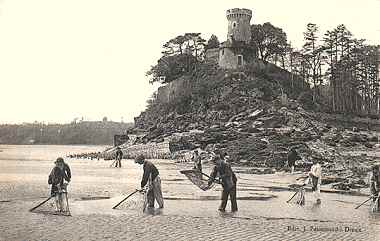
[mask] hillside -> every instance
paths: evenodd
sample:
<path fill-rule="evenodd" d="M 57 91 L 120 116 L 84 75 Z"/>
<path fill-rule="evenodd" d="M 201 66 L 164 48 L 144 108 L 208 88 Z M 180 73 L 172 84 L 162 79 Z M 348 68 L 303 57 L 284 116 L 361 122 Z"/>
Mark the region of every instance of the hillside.
<path fill-rule="evenodd" d="M 309 103 L 311 91 L 308 85 L 292 76 L 287 72 L 271 65 L 259 70 L 247 67 L 238 71 L 228 71 L 208 66 L 198 69 L 196 74 L 187 76 L 191 81 L 190 93 L 173 98 L 167 103 L 161 103 L 157 100 L 151 102 L 146 111 L 134 119 L 137 128 L 146 129 L 149 133 L 140 139 L 141 143 L 170 141 L 170 148 L 174 155 L 180 158 L 183 153 L 198 148 L 207 157 L 207 153 L 218 151 L 227 151 L 234 165 L 240 165 L 256 167 L 269 167 L 280 169 L 285 166 L 288 149 L 294 146 L 304 160 L 298 164 L 299 168 L 308 168 L 314 158 L 320 160 L 325 168 L 325 173 L 332 180 L 343 180 L 342 189 L 361 186 L 375 158 L 365 156 L 352 156 L 343 153 L 354 146 L 358 150 L 367 150 L 373 148 L 378 141 L 376 133 L 365 131 L 344 129 L 338 123 L 331 121 L 331 116 L 315 111 L 323 109 L 323 103 L 313 104 Z M 327 123 L 326 116 L 330 117 Z"/>
<path fill-rule="evenodd" d="M 60 145 L 83 144 L 91 144 L 96 145 L 100 144 L 104 145 L 105 144 L 109 145 L 113 144 L 113 136 L 116 134 L 122 134 L 127 130 L 134 126 L 132 123 L 123 123 L 107 121 L 96 121 L 92 122 L 88 121 L 81 122 L 68 124 L 43 124 L 39 123 L 16 125 L 0 125 L 0 144 L 55 144 Z"/>

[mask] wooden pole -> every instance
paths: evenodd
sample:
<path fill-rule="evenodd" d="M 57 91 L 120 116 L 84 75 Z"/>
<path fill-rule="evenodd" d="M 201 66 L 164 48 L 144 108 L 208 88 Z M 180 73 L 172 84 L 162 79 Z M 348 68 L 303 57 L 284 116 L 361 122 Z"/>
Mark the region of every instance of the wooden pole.
<path fill-rule="evenodd" d="M 140 191 L 141 190 L 137 190 L 137 188 L 135 191 L 130 194 L 125 198 L 113 207 L 111 208 L 114 209 L 118 207 L 118 206 L 131 196 Z"/>
<path fill-rule="evenodd" d="M 29 211 L 31 212 L 42 205 L 48 201 L 53 197 L 55 196 L 51 196 L 36 206 L 30 209 Z"/>
<path fill-rule="evenodd" d="M 287 202 L 288 204 L 300 191 L 301 190 L 297 190 L 293 195 Z"/>
<path fill-rule="evenodd" d="M 372 195 L 371 197 L 356 207 L 354 208 L 357 209 L 363 205 L 367 202 L 372 199 Z"/>

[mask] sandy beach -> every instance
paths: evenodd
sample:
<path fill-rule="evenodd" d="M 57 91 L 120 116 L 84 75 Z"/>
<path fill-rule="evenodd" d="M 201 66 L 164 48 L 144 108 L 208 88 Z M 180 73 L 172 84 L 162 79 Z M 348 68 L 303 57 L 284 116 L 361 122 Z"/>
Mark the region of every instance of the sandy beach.
<path fill-rule="evenodd" d="M 264 175 L 255 175 L 238 173 L 238 199 L 239 211 L 231 215 L 229 204 L 225 214 L 221 214 L 217 211 L 221 187 L 216 185 L 210 191 L 202 191 L 195 186 L 183 175 L 178 171 L 191 168 L 190 164 L 176 164 L 170 160 L 152 160 L 159 168 L 165 202 L 165 210 L 146 213 L 136 209 L 123 209 L 113 210 L 112 206 L 140 186 L 142 168 L 131 160 L 123 160 L 123 167 L 119 169 L 109 167 L 111 161 L 82 159 L 66 159 L 72 170 L 72 180 L 69 186 L 69 196 L 71 217 L 33 213 L 27 211 L 48 197 L 50 191 L 47 182 L 47 178 L 56 157 L 71 153 L 100 151 L 105 147 L 95 146 L 0 146 L 0 240 L 177 240 L 378 240 L 380 236 L 380 215 L 371 213 L 368 204 L 359 209 L 353 208 L 365 200 L 366 196 L 355 196 L 332 193 L 322 193 L 322 205 L 315 205 L 310 193 L 306 192 L 306 205 L 302 207 L 285 203 L 294 192 L 286 189 L 289 184 L 295 183 L 300 174 L 279 173 Z M 205 165 L 205 173 L 209 173 L 212 166 Z"/>

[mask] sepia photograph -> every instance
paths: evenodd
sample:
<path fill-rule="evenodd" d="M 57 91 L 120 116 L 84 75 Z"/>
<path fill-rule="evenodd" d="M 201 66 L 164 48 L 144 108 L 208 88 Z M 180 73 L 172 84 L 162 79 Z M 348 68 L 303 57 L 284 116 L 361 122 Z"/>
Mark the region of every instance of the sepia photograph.
<path fill-rule="evenodd" d="M 178 240 L 327 241 L 380 241 L 380 20 L 380 0 L 286 0 L 185 1 L 177 0 L 142 1 L 106 0 L 0 0 L 0 241 L 59 241 Z"/>

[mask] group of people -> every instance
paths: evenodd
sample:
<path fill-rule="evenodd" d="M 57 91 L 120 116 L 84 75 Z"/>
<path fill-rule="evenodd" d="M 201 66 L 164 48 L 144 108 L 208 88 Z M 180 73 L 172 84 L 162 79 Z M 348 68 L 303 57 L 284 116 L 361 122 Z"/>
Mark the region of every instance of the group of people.
<path fill-rule="evenodd" d="M 322 168 L 318 160 L 313 160 L 313 165 L 312 165 L 308 174 L 308 178 L 304 181 L 304 186 L 310 183 L 312 187 L 312 191 L 317 203 L 321 203 L 320 193 L 320 189 L 322 177 Z M 370 187 L 370 191 L 373 202 L 378 202 L 374 205 L 377 205 L 377 210 L 380 210 L 380 170 L 380 164 L 375 164 L 372 168 L 370 175 L 369 183 Z M 302 158 L 298 154 L 295 148 L 290 148 L 287 157 L 287 164 L 290 169 L 290 172 L 293 173 L 296 160 L 300 160 Z"/>
<path fill-rule="evenodd" d="M 236 196 L 236 192 L 237 178 L 229 163 L 227 161 L 229 157 L 226 152 L 220 152 L 215 154 L 212 160 L 215 165 L 209 177 L 208 183 L 209 187 L 219 176 L 223 188 L 221 198 L 221 203 L 218 210 L 224 213 L 229 196 L 231 203 L 231 211 L 234 212 L 238 211 Z M 161 186 L 161 181 L 157 167 L 151 162 L 145 159 L 144 155 L 140 155 L 135 159 L 135 163 L 143 165 L 143 174 L 141 182 L 141 189 L 146 188 L 147 194 L 147 202 L 149 208 L 153 208 L 156 200 L 160 209 L 164 207 L 164 203 Z M 63 158 L 59 157 L 55 162 L 55 166 L 52 170 L 49 176 L 48 183 L 52 185 L 51 190 L 51 195 L 55 197 L 57 211 L 63 212 L 64 208 L 64 201 L 66 193 L 66 188 L 71 179 L 71 173 L 69 165 L 64 162 Z M 320 194 L 320 190 L 322 175 L 322 167 L 318 161 L 314 161 L 304 185 L 310 183 L 312 187 L 312 191 L 317 203 L 321 203 Z M 372 170 L 372 174 L 370 180 L 370 188 L 374 201 L 378 200 L 380 189 L 380 165 L 375 165 Z M 193 156 L 194 168 L 200 175 L 200 178 L 203 178 L 201 157 L 196 149 Z M 121 167 L 121 161 L 123 154 L 119 147 L 116 151 L 116 167 Z M 291 150 L 291 160 L 297 159 L 295 150 Z"/>

